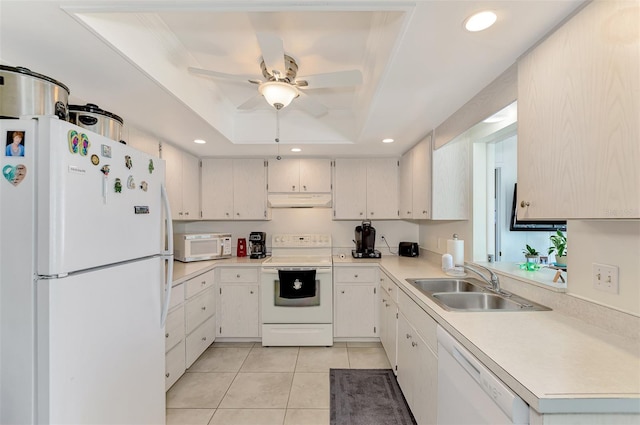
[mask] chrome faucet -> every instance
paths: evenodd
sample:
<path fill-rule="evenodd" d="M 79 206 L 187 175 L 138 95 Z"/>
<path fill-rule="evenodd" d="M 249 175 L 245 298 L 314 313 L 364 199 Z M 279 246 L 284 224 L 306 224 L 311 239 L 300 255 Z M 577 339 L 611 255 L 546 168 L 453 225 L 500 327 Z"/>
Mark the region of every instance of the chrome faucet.
<path fill-rule="evenodd" d="M 473 263 L 465 262 L 463 265 L 464 269 L 468 270 L 474 273 L 480 277 L 488 284 L 490 285 L 490 289 L 494 292 L 500 294 L 501 292 L 499 279 L 497 275 L 491 270 L 486 267 Z M 488 272 L 490 276 L 490 279 L 487 279 L 483 273 L 482 273 L 473 267 L 480 268 Z M 472 268 L 471 263 L 473 266 Z"/>

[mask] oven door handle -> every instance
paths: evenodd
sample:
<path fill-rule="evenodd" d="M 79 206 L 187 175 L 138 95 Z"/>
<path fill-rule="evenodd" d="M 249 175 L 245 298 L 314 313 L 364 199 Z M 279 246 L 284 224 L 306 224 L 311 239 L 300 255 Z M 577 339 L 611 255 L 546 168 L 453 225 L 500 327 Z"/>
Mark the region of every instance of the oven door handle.
<path fill-rule="evenodd" d="M 322 274 L 331 273 L 332 268 L 328 267 L 321 267 L 317 268 L 297 268 L 293 269 L 283 268 L 262 268 L 262 274 L 278 274 L 279 270 L 286 271 L 302 271 L 315 270 L 317 274 Z"/>

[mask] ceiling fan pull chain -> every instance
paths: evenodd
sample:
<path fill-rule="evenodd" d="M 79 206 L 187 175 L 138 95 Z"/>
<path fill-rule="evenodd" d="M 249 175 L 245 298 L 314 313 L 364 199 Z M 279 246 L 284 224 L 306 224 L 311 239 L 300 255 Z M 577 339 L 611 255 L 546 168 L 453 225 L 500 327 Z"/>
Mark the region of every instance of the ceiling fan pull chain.
<path fill-rule="evenodd" d="M 277 145 L 277 155 L 276 159 L 281 161 L 280 151 L 280 147 L 279 143 L 280 139 L 279 140 L 280 132 L 279 111 L 279 109 L 276 109 L 276 136 L 275 141 Z"/>

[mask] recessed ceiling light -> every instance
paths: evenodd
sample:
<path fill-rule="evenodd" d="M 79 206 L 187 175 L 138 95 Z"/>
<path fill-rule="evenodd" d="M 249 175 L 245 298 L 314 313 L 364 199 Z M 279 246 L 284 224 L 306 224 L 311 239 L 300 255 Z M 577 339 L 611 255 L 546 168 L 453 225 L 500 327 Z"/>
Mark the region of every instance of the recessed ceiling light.
<path fill-rule="evenodd" d="M 386 138 L 381 141 L 384 143 L 393 143 L 394 141 L 394 139 L 390 138 Z"/>
<path fill-rule="evenodd" d="M 206 144 L 206 141 L 201 139 L 196 139 L 195 138 L 194 143 L 199 144 Z"/>
<path fill-rule="evenodd" d="M 294 152 L 301 152 L 302 149 L 300 148 L 291 148 L 291 151 Z"/>
<path fill-rule="evenodd" d="M 483 11 L 475 14 L 471 16 L 465 20 L 464 25 L 467 30 L 471 32 L 476 32 L 484 30 L 492 26 L 497 20 L 497 16 L 494 12 L 490 11 Z"/>

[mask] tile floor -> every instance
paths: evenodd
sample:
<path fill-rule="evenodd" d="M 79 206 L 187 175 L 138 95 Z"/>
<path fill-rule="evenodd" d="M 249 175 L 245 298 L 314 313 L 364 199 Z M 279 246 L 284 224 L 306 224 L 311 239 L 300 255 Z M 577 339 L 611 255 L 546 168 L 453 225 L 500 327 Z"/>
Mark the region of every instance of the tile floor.
<path fill-rule="evenodd" d="M 167 393 L 167 425 L 282 425 L 329 424 L 329 368 L 391 368 L 380 343 L 337 343 L 332 347 L 263 347 L 258 343 L 220 343 L 216 342 L 195 362 Z"/>

